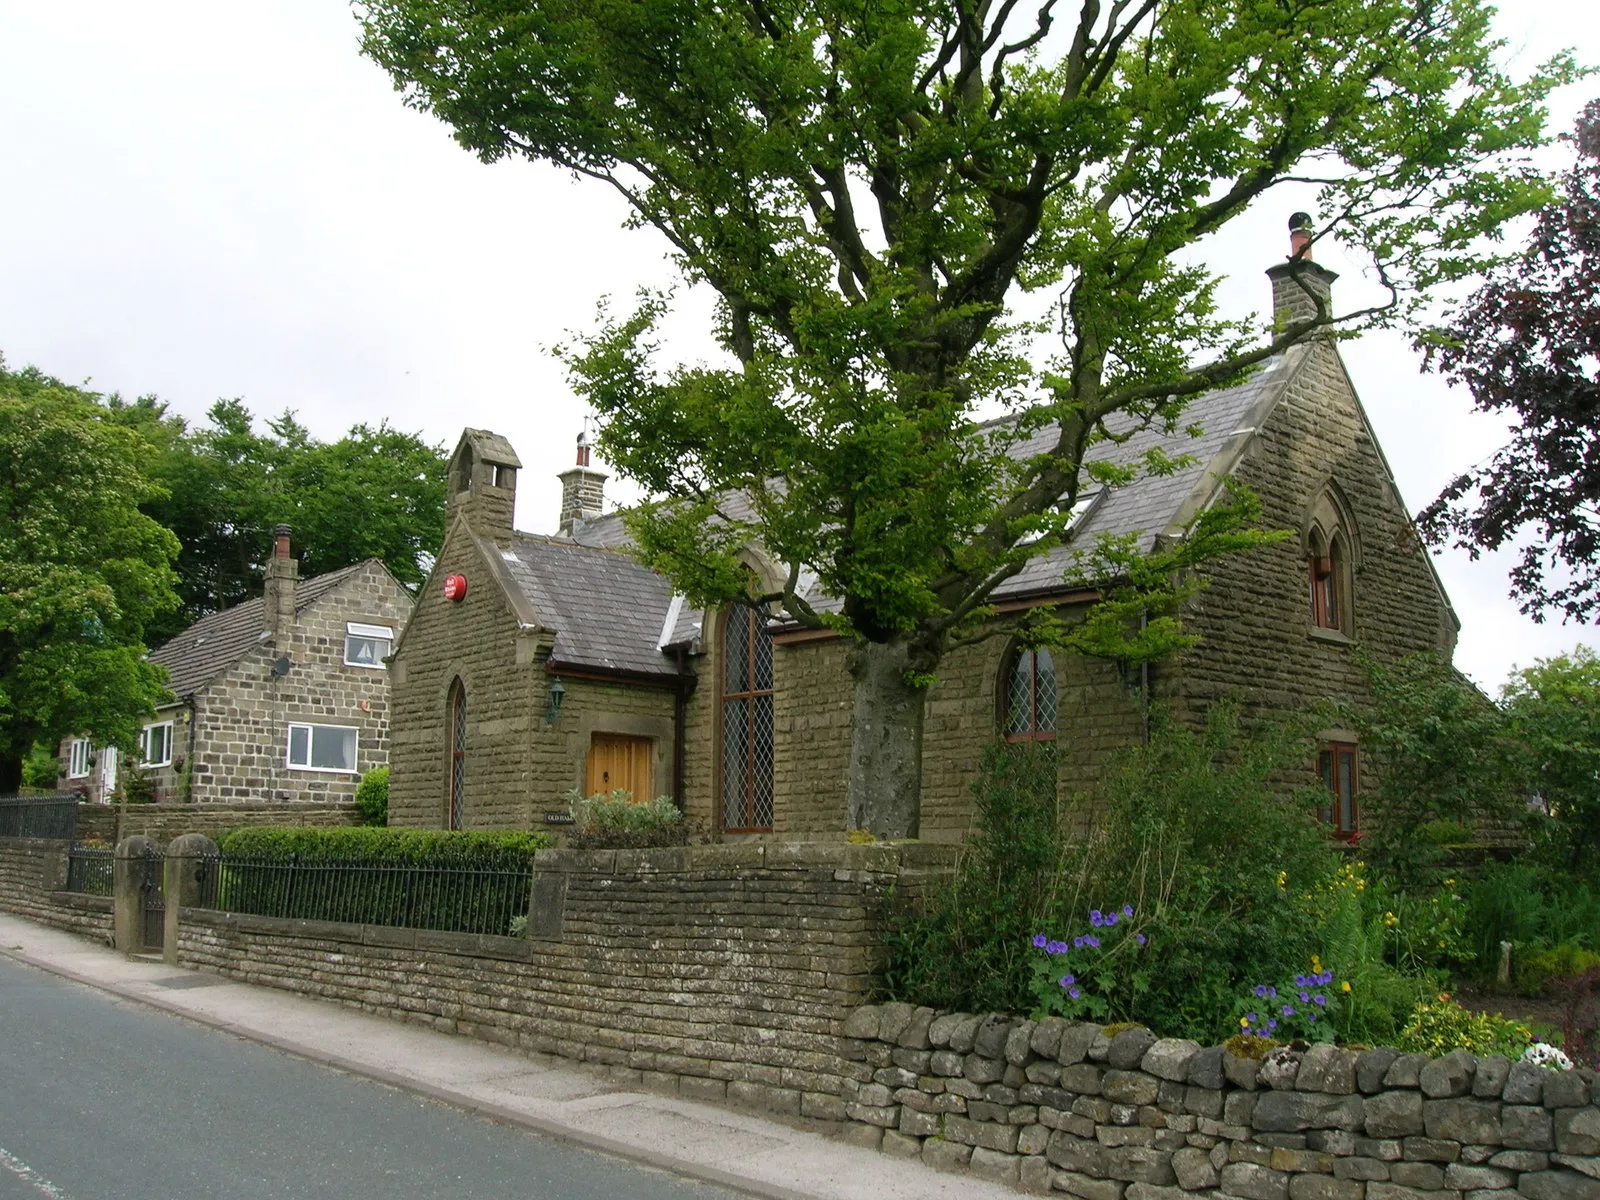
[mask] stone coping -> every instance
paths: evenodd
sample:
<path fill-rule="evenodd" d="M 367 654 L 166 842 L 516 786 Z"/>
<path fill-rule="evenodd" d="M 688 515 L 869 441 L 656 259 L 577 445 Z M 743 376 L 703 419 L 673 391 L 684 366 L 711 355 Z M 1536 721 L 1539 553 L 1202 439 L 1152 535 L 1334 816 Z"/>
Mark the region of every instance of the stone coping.
<path fill-rule="evenodd" d="M 667 874 L 729 869 L 794 869 L 827 868 L 890 874 L 906 870 L 953 870 L 960 848 L 949 843 L 905 841 L 861 845 L 838 842 L 772 841 L 711 844 L 651 849 L 588 850 L 552 849 L 537 851 L 534 857 L 536 871 L 609 874 Z"/>
<path fill-rule="evenodd" d="M 107 896 L 99 896 L 58 890 L 47 893 L 47 898 L 50 902 L 61 906 L 96 912 L 111 913 L 113 905 L 112 898 Z"/>

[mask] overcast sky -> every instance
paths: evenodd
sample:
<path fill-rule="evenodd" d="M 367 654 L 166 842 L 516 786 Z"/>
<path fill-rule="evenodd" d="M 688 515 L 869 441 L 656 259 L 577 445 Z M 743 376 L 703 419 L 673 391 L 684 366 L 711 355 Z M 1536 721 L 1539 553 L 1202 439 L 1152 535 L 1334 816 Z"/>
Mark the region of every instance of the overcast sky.
<path fill-rule="evenodd" d="M 568 466 L 584 412 L 548 351 L 569 330 L 590 327 L 597 301 L 671 278 L 654 234 L 622 231 L 623 209 L 605 189 L 526 162 L 485 166 L 453 143 L 441 123 L 404 108 L 381 71 L 358 55 L 356 21 L 341 0 L 77 2 L 0 1 L 0 349 L 13 367 L 29 364 L 103 391 L 158 395 L 177 412 L 197 420 L 217 397 L 240 397 L 259 416 L 291 409 L 321 438 L 379 419 L 451 446 L 465 424 L 503 432 L 520 453 L 518 527 L 553 532 L 559 503 L 555 472 Z M 1343 350 L 1408 505 L 1417 510 L 1452 476 L 1492 452 L 1502 430 L 1471 412 L 1467 397 L 1426 375 L 1401 337 L 1373 335 Z M 1506 597 L 1506 562 L 1449 553 L 1436 560 L 1464 626 L 1456 662 L 1491 689 L 1513 668 L 1595 638 L 1589 627 L 1532 624 Z M 1563 45 L 1600 62 L 1600 15 L 1573 0 L 1521 0 L 1499 22 L 1513 69 L 1524 71 Z M 1266 306 L 1264 269 L 1286 253 L 1287 199 L 1275 198 L 1207 251 L 1230 280 L 1224 299 L 1242 309 Z M 671 349 L 687 359 L 706 353 L 704 299 L 690 296 L 670 328 Z M 1563 130 L 1599 83 L 1558 95 L 1551 119 Z M 1359 272 L 1326 253 L 1320 257 L 1359 287 Z"/>

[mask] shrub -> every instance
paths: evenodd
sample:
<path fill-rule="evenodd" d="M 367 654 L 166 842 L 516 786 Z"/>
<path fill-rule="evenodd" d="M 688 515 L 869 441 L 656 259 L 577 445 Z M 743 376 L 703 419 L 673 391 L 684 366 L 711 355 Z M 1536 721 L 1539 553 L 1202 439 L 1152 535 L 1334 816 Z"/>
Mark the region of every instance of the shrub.
<path fill-rule="evenodd" d="M 1553 977 L 1578 976 L 1600 965 L 1600 955 L 1569 943 L 1564 943 L 1551 949 L 1529 951 L 1514 957 L 1517 990 L 1528 995 L 1538 994 Z"/>
<path fill-rule="evenodd" d="M 1486 864 L 1467 889 L 1464 937 L 1476 956 L 1482 975 L 1491 978 L 1499 961 L 1501 941 L 1513 943 L 1519 962 L 1532 954 L 1564 945 L 1579 949 L 1600 951 L 1600 893 L 1589 883 L 1563 871 L 1524 862 Z"/>
<path fill-rule="evenodd" d="M 55 789 L 61 773 L 59 761 L 52 748 L 42 743 L 35 743 L 23 761 L 21 782 L 24 787 L 40 789 Z"/>
<path fill-rule="evenodd" d="M 1569 654 L 1537 661 L 1535 666 L 1516 673 L 1502 691 L 1501 702 L 1520 751 L 1525 774 L 1546 815 L 1543 830 L 1548 860 L 1573 871 L 1600 863 L 1600 791 L 1594 784 L 1600 769 L 1600 657 L 1584 646 Z"/>
<path fill-rule="evenodd" d="M 1408 1053 L 1422 1053 L 1437 1057 L 1457 1049 L 1466 1049 L 1478 1055 L 1504 1055 L 1514 1060 L 1520 1058 L 1532 1040 L 1531 1030 L 1527 1026 L 1495 1014 L 1483 1014 L 1471 1012 L 1442 993 L 1436 1001 L 1419 1004 L 1395 1041 L 1395 1048 Z"/>
<path fill-rule="evenodd" d="M 1236 708 L 1218 704 L 1199 733 L 1157 718 L 1148 744 L 1131 748 L 1110 766 L 1098 791 L 1067 810 L 1056 803 L 1056 755 L 1048 748 L 990 747 L 975 789 L 976 823 L 952 886 L 890 929 L 884 987 L 897 1000 L 975 1012 L 1036 1007 L 1035 981 L 1050 978 L 1036 964 L 1035 936 L 1067 945 L 1084 934 L 1084 912 L 1134 910 L 1145 947 L 1132 938 L 1114 958 L 1089 953 L 1075 1002 L 1104 1019 L 1137 1020 L 1171 1035 L 1208 1039 L 1222 1035 L 1237 993 L 1257 980 L 1289 977 L 1323 947 L 1318 916 L 1294 901 L 1334 876 L 1339 858 L 1313 816 L 1320 795 L 1285 795 L 1279 782 L 1286 767 L 1306 755 L 1293 730 L 1243 731 Z M 1086 819 L 1095 823 L 1088 836 L 1074 836 Z"/>
<path fill-rule="evenodd" d="M 353 796 L 363 824 L 369 826 L 386 826 L 388 805 L 390 768 L 386 765 L 370 769 L 362 777 Z"/>
<path fill-rule="evenodd" d="M 570 841 L 576 849 L 650 848 L 686 845 L 688 840 L 688 828 L 682 813 L 669 796 L 661 796 L 649 801 L 635 801 L 628 790 L 620 789 L 584 798 L 574 789 L 566 795 L 576 819 L 576 830 Z"/>
<path fill-rule="evenodd" d="M 150 774 L 130 761 L 124 765 L 120 773 L 118 791 L 122 800 L 130 804 L 145 804 L 154 803 L 157 799 L 153 780 Z"/>

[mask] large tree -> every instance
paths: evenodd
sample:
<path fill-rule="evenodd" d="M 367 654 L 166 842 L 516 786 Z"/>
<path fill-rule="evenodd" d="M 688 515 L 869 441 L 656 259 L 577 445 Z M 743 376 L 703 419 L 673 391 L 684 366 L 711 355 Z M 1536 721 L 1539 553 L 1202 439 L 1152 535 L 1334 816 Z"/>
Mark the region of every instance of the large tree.
<path fill-rule="evenodd" d="M 1511 574 L 1512 594 L 1537 621 L 1552 611 L 1585 622 L 1600 612 L 1600 318 L 1600 100 L 1587 105 L 1571 138 L 1577 161 L 1564 176 L 1559 196 L 1541 211 L 1525 253 L 1500 269 L 1454 314 L 1446 327 L 1426 335 L 1429 362 L 1453 384 L 1466 384 L 1477 409 L 1511 419 L 1511 440 L 1484 464 L 1455 478 L 1418 518 L 1423 534 L 1436 544 L 1454 541 L 1474 556 L 1525 540 Z"/>
<path fill-rule="evenodd" d="M 16 792 L 24 760 L 36 742 L 51 743 L 71 732 L 86 733 L 102 744 L 132 748 L 142 718 L 165 696 L 165 670 L 145 661 L 145 631 L 150 622 L 177 605 L 171 563 L 179 548 L 174 536 L 139 509 L 161 493 L 147 473 L 153 452 L 136 434 L 110 421 L 98 397 L 31 370 L 9 372 L 0 358 L 0 794 Z"/>
<path fill-rule="evenodd" d="M 445 493 L 443 448 L 381 422 L 376 428 L 360 423 L 335 442 L 318 442 L 289 412 L 269 422 L 261 433 L 248 409 L 238 400 L 220 400 L 208 411 L 206 423 L 192 428 L 151 396 L 131 403 L 110 399 L 111 418 L 135 430 L 156 449 L 152 471 L 165 490 L 145 503 L 145 510 L 176 534 L 183 548 L 177 566 L 182 607 L 150 631 L 156 642 L 204 615 L 260 594 L 275 524 L 291 524 L 303 576 L 320 574 L 372 557 L 380 558 L 403 583 L 420 585 L 443 536 Z"/>
<path fill-rule="evenodd" d="M 578 388 L 601 414 L 607 455 L 659 497 L 633 520 L 642 552 L 698 601 L 728 600 L 749 587 L 739 550 L 756 540 L 787 576 L 765 596 L 805 625 L 832 625 L 853 640 L 855 673 L 848 819 L 883 836 L 917 831 L 924 690 L 945 653 L 990 618 L 993 590 L 1065 536 L 1091 447 L 1140 423 L 1180 428 L 1185 401 L 1331 325 L 1394 318 L 1420 289 L 1476 268 L 1475 240 L 1546 194 L 1519 156 L 1542 139 L 1544 93 L 1570 71 L 1563 60 L 1519 85 L 1498 71 L 1480 0 L 1083 0 L 1075 7 L 986 0 L 363 0 L 364 45 L 415 106 L 438 114 L 480 157 L 543 159 L 610 187 L 670 245 L 685 280 L 715 289 L 726 364 L 658 367 L 655 332 L 669 299 L 653 296 L 581 341 L 569 358 Z M 1317 185 L 1320 229 L 1366 259 L 1389 295 L 1380 312 L 1334 313 L 1324 301 L 1270 326 L 1223 317 L 1196 246 L 1290 180 Z M 799 585 L 814 578 L 843 611 L 816 613 Z M 1015 461 L 1015 445 L 1049 429 L 1049 449 Z M 748 516 L 718 510 L 728 492 L 749 496 Z M 998 411 L 1016 420 L 979 429 L 978 418 Z M 1043 332 L 1060 336 L 1052 353 L 1037 349 Z"/>

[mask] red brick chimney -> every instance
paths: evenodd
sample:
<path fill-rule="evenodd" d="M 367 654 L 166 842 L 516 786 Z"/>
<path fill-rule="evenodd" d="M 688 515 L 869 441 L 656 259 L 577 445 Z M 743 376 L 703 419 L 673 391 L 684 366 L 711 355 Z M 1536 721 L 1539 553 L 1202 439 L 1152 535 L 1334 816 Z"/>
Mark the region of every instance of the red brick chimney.
<path fill-rule="evenodd" d="M 1274 324 L 1280 326 L 1290 321 L 1317 317 L 1317 296 L 1323 301 L 1324 316 L 1332 316 L 1331 288 L 1338 275 L 1313 261 L 1313 228 L 1310 214 L 1296 211 L 1289 219 L 1290 253 L 1288 259 L 1268 269 L 1267 274 L 1272 283 Z"/>

